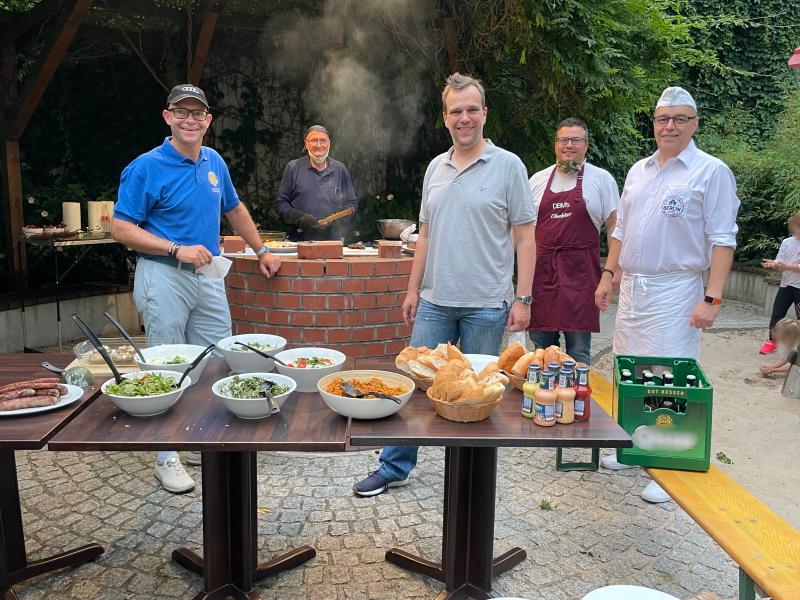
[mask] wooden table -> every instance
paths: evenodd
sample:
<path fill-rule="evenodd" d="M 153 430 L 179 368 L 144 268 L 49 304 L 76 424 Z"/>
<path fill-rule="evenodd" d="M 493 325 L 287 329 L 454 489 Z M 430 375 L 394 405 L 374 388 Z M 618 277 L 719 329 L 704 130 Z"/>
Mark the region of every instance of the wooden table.
<path fill-rule="evenodd" d="M 328 409 L 318 394 L 294 393 L 288 398 L 281 412 L 268 418 L 256 420 L 242 420 L 231 414 L 211 392 L 213 382 L 229 374 L 227 366 L 221 359 L 211 358 L 199 382 L 187 390 L 177 404 L 166 413 L 153 417 L 132 417 L 117 409 L 107 396 L 102 395 L 83 413 L 51 440 L 48 448 L 55 450 L 191 450 L 202 451 L 203 557 L 185 547 L 175 550 L 172 556 L 177 563 L 204 576 L 204 591 L 195 596 L 195 600 L 220 600 L 231 596 L 236 599 L 256 600 L 261 597 L 252 588 L 253 582 L 303 563 L 315 556 L 315 550 L 309 546 L 302 546 L 267 562 L 259 563 L 257 553 L 257 506 L 256 451 L 345 451 L 347 420 Z"/>
<path fill-rule="evenodd" d="M 446 420 L 436 414 L 424 393 L 417 390 L 403 409 L 393 416 L 378 421 L 353 420 L 350 426 L 350 444 L 354 446 L 392 445 L 401 446 L 445 446 L 445 466 L 442 555 L 441 562 L 430 561 L 396 548 L 387 551 L 386 560 L 412 571 L 434 578 L 446 584 L 446 600 L 469 598 L 484 599 L 493 597 L 491 590 L 492 578 L 514 567 L 527 558 L 526 551 L 517 547 L 493 559 L 497 458 L 497 447 L 632 447 L 631 438 L 605 412 L 594 404 L 589 422 L 541 427 L 520 415 L 522 393 L 509 386 L 502 401 L 488 419 L 474 423 L 459 423 Z M 358 369 L 396 370 L 393 363 L 377 361 L 358 360 Z"/>
<path fill-rule="evenodd" d="M 17 600 L 11 586 L 36 576 L 56 570 L 81 564 L 94 559 L 105 551 L 98 544 L 90 544 L 37 561 L 27 561 L 14 450 L 41 448 L 68 422 L 86 408 L 93 397 L 97 395 L 97 387 L 88 388 L 81 399 L 63 408 L 29 415 L 0 417 L 0 480 L 4 489 L 0 495 L 0 597 L 4 600 Z M 58 366 L 64 366 L 72 357 L 56 354 L 1 354 L 0 359 L 0 385 L 53 375 L 40 366 L 42 361 L 47 360 Z"/>

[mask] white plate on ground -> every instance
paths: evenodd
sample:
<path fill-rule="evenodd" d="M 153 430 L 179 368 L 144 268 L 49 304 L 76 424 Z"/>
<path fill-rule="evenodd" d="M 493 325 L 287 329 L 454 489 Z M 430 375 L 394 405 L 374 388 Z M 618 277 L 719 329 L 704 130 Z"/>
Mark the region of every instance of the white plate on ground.
<path fill-rule="evenodd" d="M 491 362 L 497 362 L 500 358 L 497 356 L 481 354 L 464 354 L 470 362 L 473 370 L 477 373 L 483 370 L 484 367 Z"/>
<path fill-rule="evenodd" d="M 68 387 L 68 394 L 59 398 L 59 403 L 49 406 L 27 408 L 10 411 L 0 411 L 0 417 L 9 416 L 14 416 L 31 414 L 58 409 L 73 403 L 82 397 L 84 393 L 84 389 L 74 385 L 68 384 L 60 384 Z"/>

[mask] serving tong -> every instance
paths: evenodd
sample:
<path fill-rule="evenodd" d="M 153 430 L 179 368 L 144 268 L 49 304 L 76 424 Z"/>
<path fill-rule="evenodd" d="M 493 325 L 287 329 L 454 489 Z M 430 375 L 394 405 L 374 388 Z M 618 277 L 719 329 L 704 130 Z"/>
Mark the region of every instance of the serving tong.
<path fill-rule="evenodd" d="M 235 344 L 246 348 L 266 358 L 271 359 L 279 364 L 288 367 L 290 366 L 287 363 L 280 359 L 245 343 L 237 341 L 236 340 Z"/>
<path fill-rule="evenodd" d="M 261 386 L 261 393 L 265 396 L 269 410 L 270 410 L 270 414 L 275 414 L 281 411 L 271 391 L 272 382 L 265 380 Z"/>
<path fill-rule="evenodd" d="M 367 396 L 374 396 L 390 400 L 398 404 L 402 403 L 401 399 L 391 395 L 379 392 L 360 392 L 353 384 L 346 382 L 342 382 L 342 388 L 347 397 L 360 398 Z"/>
<path fill-rule="evenodd" d="M 197 367 L 202 360 L 211 352 L 216 348 L 216 344 L 210 344 L 197 356 L 186 370 L 178 381 L 177 386 L 179 388 L 188 374 Z"/>
<path fill-rule="evenodd" d="M 132 337 L 127 331 L 112 315 L 107 312 L 104 312 L 105 317 L 108 318 L 115 327 L 131 345 L 139 357 L 142 363 L 148 363 L 144 356 L 141 350 L 135 342 Z"/>
<path fill-rule="evenodd" d="M 117 384 L 120 384 L 124 379 L 117 368 L 114 364 L 112 359 L 99 339 L 91 329 L 80 316 L 79 314 L 75 313 L 70 316 L 76 324 L 95 348 L 108 366 L 112 373 Z"/>

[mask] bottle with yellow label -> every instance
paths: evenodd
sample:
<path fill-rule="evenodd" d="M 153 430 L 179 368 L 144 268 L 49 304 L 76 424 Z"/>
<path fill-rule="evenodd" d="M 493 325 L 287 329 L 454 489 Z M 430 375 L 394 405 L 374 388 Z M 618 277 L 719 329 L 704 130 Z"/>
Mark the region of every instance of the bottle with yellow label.
<path fill-rule="evenodd" d="M 523 385 L 523 397 L 521 413 L 523 417 L 532 418 L 534 414 L 534 401 L 536 389 L 539 389 L 539 379 L 541 368 L 537 363 L 536 365 L 530 365 L 528 369 L 527 379 Z"/>

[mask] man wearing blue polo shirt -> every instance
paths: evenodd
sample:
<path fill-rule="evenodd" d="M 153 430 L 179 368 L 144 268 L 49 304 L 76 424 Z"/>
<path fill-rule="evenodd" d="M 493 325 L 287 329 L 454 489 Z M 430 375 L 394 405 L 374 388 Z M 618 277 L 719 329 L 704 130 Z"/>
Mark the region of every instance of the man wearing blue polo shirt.
<path fill-rule="evenodd" d="M 201 143 L 212 120 L 205 94 L 201 89 L 189 84 L 181 84 L 171 90 L 163 116 L 172 133 L 161 145 L 135 159 L 123 170 L 112 226 L 113 239 L 139 252 L 134 285 L 134 300 L 143 317 L 148 338 L 168 343 L 187 343 L 207 346 L 231 334 L 231 319 L 223 280 L 194 272 L 218 255 L 221 215 L 225 215 L 234 230 L 256 251 L 262 274 L 268 278 L 280 269 L 280 259 L 268 252 L 246 207 L 239 201 L 226 164 L 218 153 Z M 185 470 L 176 452 L 166 451 L 157 454 L 155 474 L 165 489 L 176 494 L 194 489 L 195 483 Z M 193 453 L 188 462 L 199 465 L 199 453 Z"/>

